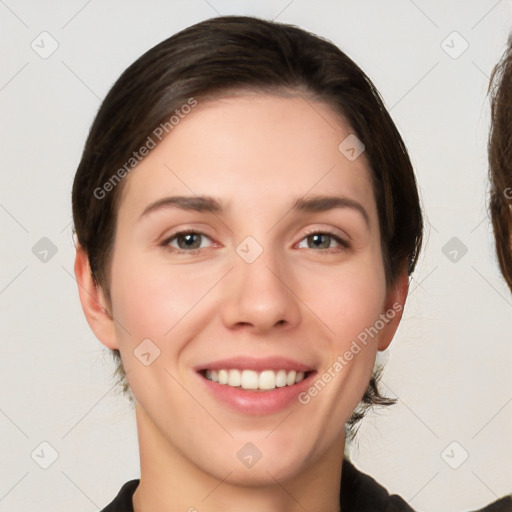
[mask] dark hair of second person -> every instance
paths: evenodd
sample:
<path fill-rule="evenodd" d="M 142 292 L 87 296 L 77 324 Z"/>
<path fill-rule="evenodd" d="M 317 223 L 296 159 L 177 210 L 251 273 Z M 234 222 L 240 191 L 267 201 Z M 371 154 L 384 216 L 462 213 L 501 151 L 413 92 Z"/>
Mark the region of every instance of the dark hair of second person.
<path fill-rule="evenodd" d="M 500 61 L 493 70 L 489 89 L 491 98 L 491 127 L 489 137 L 488 148 L 490 189 L 489 206 L 493 228 L 497 256 L 500 268 L 507 284 L 512 292 L 512 39 L 510 37 L 507 48 Z"/>

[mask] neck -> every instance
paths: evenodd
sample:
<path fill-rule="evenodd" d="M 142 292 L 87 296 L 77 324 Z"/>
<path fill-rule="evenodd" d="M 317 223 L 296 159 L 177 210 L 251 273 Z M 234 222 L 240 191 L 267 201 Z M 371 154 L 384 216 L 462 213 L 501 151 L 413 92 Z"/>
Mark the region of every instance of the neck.
<path fill-rule="evenodd" d="M 267 510 L 278 512 L 340 512 L 340 487 L 345 438 L 343 429 L 336 441 L 319 459 L 311 462 L 306 461 L 302 470 L 297 472 L 287 471 L 285 477 L 276 477 L 271 468 L 260 469 L 258 481 L 240 482 L 237 478 L 237 467 L 223 475 L 214 475 L 206 471 L 189 459 L 160 432 L 137 403 L 136 412 L 141 468 L 140 482 L 133 496 L 134 512 L 147 512 L 153 510 L 180 510 L 190 512 L 233 512 L 241 510 L 252 512 Z"/>

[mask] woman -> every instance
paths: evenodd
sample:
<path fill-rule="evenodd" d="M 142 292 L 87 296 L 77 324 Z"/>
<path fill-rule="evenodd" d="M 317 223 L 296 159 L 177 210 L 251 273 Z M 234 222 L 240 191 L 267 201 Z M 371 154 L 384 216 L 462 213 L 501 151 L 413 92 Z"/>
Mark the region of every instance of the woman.
<path fill-rule="evenodd" d="M 377 351 L 389 346 L 400 321 L 407 295 L 409 277 L 415 268 L 422 242 L 422 215 L 412 166 L 401 138 L 370 79 L 333 44 L 297 28 L 253 18 L 232 16 L 209 19 L 182 31 L 148 51 L 123 73 L 104 100 L 89 134 L 73 187 L 73 211 L 77 240 L 75 268 L 83 310 L 94 333 L 118 360 L 118 376 L 135 404 L 142 478 L 127 482 L 104 511 L 193 510 L 207 511 L 232 510 L 412 511 L 410 506 L 342 458 L 346 443 L 368 406 L 393 403 L 380 395 L 374 368 Z"/>

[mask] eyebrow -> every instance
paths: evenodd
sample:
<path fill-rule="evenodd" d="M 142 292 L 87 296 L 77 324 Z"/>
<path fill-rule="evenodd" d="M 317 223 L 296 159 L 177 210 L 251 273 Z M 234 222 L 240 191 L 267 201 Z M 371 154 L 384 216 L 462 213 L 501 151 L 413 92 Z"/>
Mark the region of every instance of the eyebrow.
<path fill-rule="evenodd" d="M 152 203 L 145 208 L 140 217 L 141 218 L 155 211 L 173 208 L 177 208 L 188 211 L 209 212 L 216 214 L 222 214 L 225 210 L 221 202 L 210 196 L 169 196 L 158 200 Z M 364 207 L 358 202 L 350 198 L 342 196 L 315 196 L 309 199 L 299 198 L 294 201 L 291 206 L 291 211 L 315 213 L 328 211 L 338 208 L 350 208 L 360 213 L 364 219 L 367 226 L 370 227 L 370 219 L 368 214 Z"/>
<path fill-rule="evenodd" d="M 292 205 L 292 211 L 303 211 L 313 213 L 327 211 L 338 208 L 350 208 L 360 213 L 364 219 L 367 226 L 370 228 L 370 219 L 368 214 L 364 207 L 358 202 L 350 198 L 342 196 L 315 196 L 309 199 L 299 198 Z"/>

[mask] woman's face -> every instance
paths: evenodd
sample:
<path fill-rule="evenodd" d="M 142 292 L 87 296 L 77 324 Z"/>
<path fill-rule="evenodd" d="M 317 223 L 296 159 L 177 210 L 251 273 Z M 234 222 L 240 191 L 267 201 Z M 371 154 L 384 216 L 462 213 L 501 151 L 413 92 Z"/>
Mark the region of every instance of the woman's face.
<path fill-rule="evenodd" d="M 253 482 L 289 478 L 307 466 L 319 465 L 333 455 L 339 461 L 343 452 L 344 426 L 368 386 L 378 348 L 386 348 L 398 323 L 398 312 L 392 321 L 385 313 L 404 300 L 404 286 L 399 292 L 386 290 L 376 206 L 365 152 L 358 157 L 352 138 L 339 147 L 351 132 L 350 126 L 340 123 L 328 106 L 299 99 L 259 94 L 199 103 L 130 174 L 121 198 L 111 270 L 112 313 L 115 320 L 114 336 L 101 339 L 109 348 L 119 348 L 136 403 L 140 442 L 151 444 L 160 457 L 180 457 L 221 480 L 231 471 L 230 481 Z M 219 372 L 219 378 L 227 377 L 232 385 L 209 381 L 201 370 L 241 370 L 243 385 L 276 385 L 271 370 L 276 370 L 278 388 L 257 391 L 238 387 L 237 372 Z M 287 378 L 293 384 L 293 369 L 309 371 L 302 382 L 281 387 Z M 215 209 L 203 208 L 214 201 Z"/>

